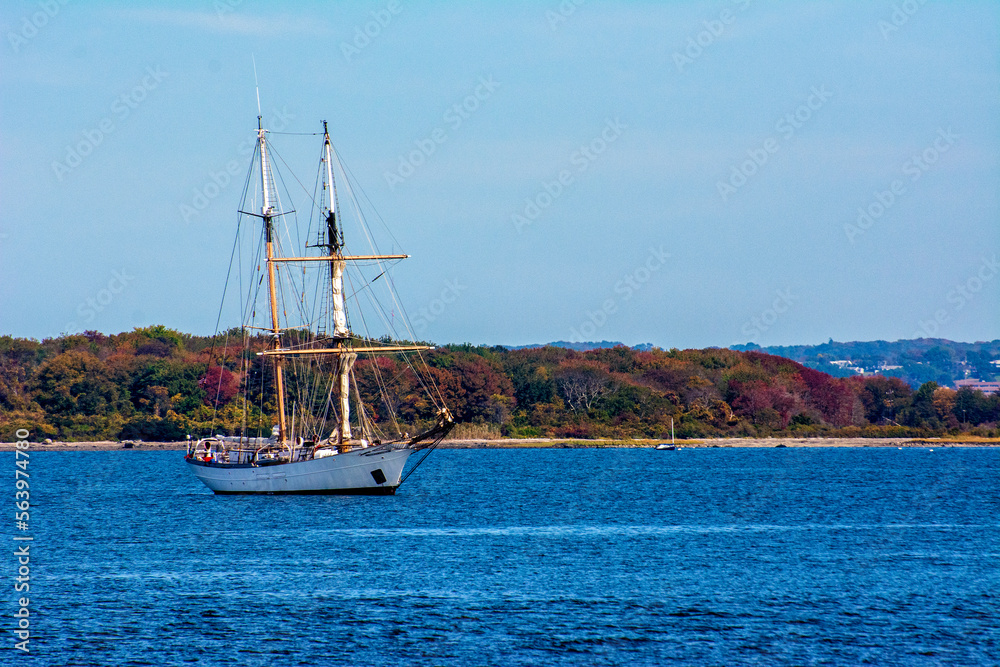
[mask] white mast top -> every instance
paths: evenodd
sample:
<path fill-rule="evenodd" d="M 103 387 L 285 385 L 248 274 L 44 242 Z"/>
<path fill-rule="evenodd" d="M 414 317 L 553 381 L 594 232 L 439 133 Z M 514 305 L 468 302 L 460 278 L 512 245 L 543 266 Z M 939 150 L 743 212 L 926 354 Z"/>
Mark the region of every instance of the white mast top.
<path fill-rule="evenodd" d="M 252 53 L 252 58 L 255 80 L 255 85 L 256 95 L 258 110 L 258 115 L 259 119 L 262 116 L 261 109 L 259 93 L 259 86 L 256 69 L 255 61 L 255 57 Z"/>
<path fill-rule="evenodd" d="M 266 131 L 261 126 L 261 117 L 258 115 L 258 134 L 261 156 L 262 204 L 262 215 L 267 216 L 271 215 L 273 208 L 270 197 L 271 192 L 270 183 L 271 179 L 269 162 L 267 158 L 266 141 Z"/>
<path fill-rule="evenodd" d="M 338 242 L 335 216 L 336 212 L 335 189 L 332 166 L 332 152 L 330 139 L 324 121 L 324 145 L 328 194 L 328 243 L 334 258 L 331 262 L 334 324 L 334 338 L 348 338 L 350 334 L 346 318 L 346 311 L 343 286 L 343 275 L 346 263 L 342 257 L 343 252 Z"/>
<path fill-rule="evenodd" d="M 325 151 L 327 178 L 327 182 L 329 187 L 328 198 L 328 205 L 330 213 L 335 213 L 335 206 L 333 172 L 332 174 L 331 144 L 328 133 L 324 121 Z M 331 245 L 335 239 L 330 239 Z"/>

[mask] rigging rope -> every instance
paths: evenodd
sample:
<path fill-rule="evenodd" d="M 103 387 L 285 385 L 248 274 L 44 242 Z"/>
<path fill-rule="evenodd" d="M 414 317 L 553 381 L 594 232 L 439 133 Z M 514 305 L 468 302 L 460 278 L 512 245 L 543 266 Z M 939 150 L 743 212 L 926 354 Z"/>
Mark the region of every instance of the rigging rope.
<path fill-rule="evenodd" d="M 245 437 L 251 427 L 249 409 L 257 407 L 257 437 L 267 428 L 264 421 L 271 418 L 264 412 L 267 368 L 278 363 L 277 358 L 253 357 L 254 349 L 271 347 L 271 334 L 251 336 L 249 329 L 258 324 L 257 306 L 262 304 L 267 259 L 264 258 L 267 237 L 262 225 L 255 250 L 246 235 L 240 233 L 244 214 L 240 214 L 223 300 L 224 303 L 235 259 L 241 269 L 245 254 L 236 250 L 248 242 L 248 259 L 255 258 L 257 283 L 246 286 L 246 300 L 241 299 L 241 322 L 244 323 L 241 362 L 243 408 L 242 431 Z M 333 304 L 328 278 L 322 272 L 315 278 L 303 267 L 301 274 L 282 263 L 274 266 L 276 307 L 282 317 L 279 322 L 283 340 L 277 344 L 294 350 L 325 340 L 327 320 L 332 317 Z M 331 358 L 324 355 L 293 356 L 285 359 L 286 386 L 302 411 L 295 410 L 296 432 L 318 437 L 327 432 L 332 414 L 340 425 L 339 404 L 331 398 L 337 381 L 336 373 L 330 371 Z M 374 387 L 366 382 L 367 397 L 375 388 L 386 410 L 383 423 L 401 434 L 403 428 L 395 408 L 417 385 L 438 411 L 444 404 L 442 393 L 426 360 L 419 350 L 415 358 L 404 352 L 399 364 L 379 364 L 381 357 L 373 353 L 364 354 Z M 374 345 L 391 339 L 387 336 L 376 340 L 364 312 L 369 305 L 376 317 L 395 340 L 403 339 L 393 317 L 387 313 L 387 306 L 375 299 L 375 288 L 384 286 L 394 310 L 401 314 L 401 328 L 408 340 L 416 340 L 389 271 L 397 261 L 350 262 L 344 276 L 352 291 L 346 299 L 359 307 L 351 313 L 360 320 L 366 342 Z M 284 173 L 286 169 L 311 202 L 306 233 L 307 249 L 317 210 L 322 218 L 321 183 L 326 183 L 322 172 L 317 178 L 311 193 L 288 166 L 282 155 L 268 142 L 269 182 L 265 184 L 278 212 L 271 220 L 279 229 L 272 229 L 276 257 L 282 257 L 282 245 L 302 246 L 298 215 L 294 208 L 282 216 L 282 199 L 293 201 Z M 399 244 L 364 190 L 336 152 L 332 149 L 331 170 L 335 165 L 343 176 L 342 183 L 351 199 L 351 209 L 363 233 L 360 235 L 376 255 L 379 254 L 378 245 L 365 219 L 365 214 L 355 193 L 356 189 L 394 243 Z M 362 437 L 384 436 L 381 426 L 368 418 L 357 375 L 351 373 Z M 241 211 L 251 211 L 245 204 L 257 195 L 250 188 L 255 171 L 259 175 L 260 142 L 255 146 L 254 157 L 242 192 Z M 336 180 L 329 184 L 337 221 L 342 225 Z M 299 318 L 307 329 L 301 332 L 281 327 L 280 322 L 290 324 L 289 313 Z M 223 307 L 219 310 L 209 365 L 215 356 Z M 427 450 L 407 474 L 408 477 L 440 442 L 440 437 Z M 224 361 L 229 359 L 229 330 L 223 343 Z M 260 313 L 269 325 L 260 329 L 271 330 L 270 312 L 268 307 Z M 257 406 L 252 406 L 253 380 L 258 380 Z M 272 134 L 316 136 L 323 133 L 271 133 Z M 218 400 L 213 411 L 213 430 L 219 413 Z M 295 225 L 297 244 L 293 243 L 291 225 Z M 222 373 L 218 376 L 217 397 L 222 386 Z M 378 280 L 388 275 L 379 287 L 373 285 Z M 242 294 L 244 275 L 238 276 Z M 402 380 L 412 372 L 413 382 Z M 319 231 L 318 245 L 322 245 L 322 231 Z M 259 372 L 259 379 L 251 376 L 255 369 Z M 380 271 L 370 280 L 365 276 Z M 390 385 L 397 389 L 390 395 Z"/>
<path fill-rule="evenodd" d="M 401 479 L 397 488 L 403 484 L 406 480 L 429 456 L 432 451 L 438 446 L 445 436 L 443 435 L 437 437 L 433 443 L 424 449 L 425 453 L 406 473 Z"/>

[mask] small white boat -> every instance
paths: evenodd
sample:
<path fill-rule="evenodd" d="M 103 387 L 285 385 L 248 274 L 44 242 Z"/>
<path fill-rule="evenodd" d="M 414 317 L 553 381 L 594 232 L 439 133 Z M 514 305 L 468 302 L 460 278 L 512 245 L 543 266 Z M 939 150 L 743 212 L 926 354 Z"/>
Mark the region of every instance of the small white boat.
<path fill-rule="evenodd" d="M 655 450 L 673 451 L 678 449 L 675 443 L 674 434 L 674 425 L 673 418 L 671 418 L 671 443 L 661 443 L 656 445 Z"/>

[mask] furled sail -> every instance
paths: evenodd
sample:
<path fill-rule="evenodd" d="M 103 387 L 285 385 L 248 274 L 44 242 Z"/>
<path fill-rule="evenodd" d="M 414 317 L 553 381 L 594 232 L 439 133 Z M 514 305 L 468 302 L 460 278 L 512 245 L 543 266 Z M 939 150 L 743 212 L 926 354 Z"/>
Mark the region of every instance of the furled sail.
<path fill-rule="evenodd" d="M 334 338 L 346 338 L 350 336 L 350 332 L 347 325 L 346 312 L 344 300 L 343 283 L 343 277 L 345 266 L 345 261 L 341 259 L 336 259 L 331 261 L 332 281 L 332 289 L 334 328 Z"/>
<path fill-rule="evenodd" d="M 337 372 L 339 388 L 338 394 L 339 398 L 340 420 L 340 426 L 339 430 L 340 442 L 349 441 L 352 437 L 350 418 L 350 405 L 349 401 L 350 389 L 350 374 L 358 355 L 354 353 L 339 355 Z"/>

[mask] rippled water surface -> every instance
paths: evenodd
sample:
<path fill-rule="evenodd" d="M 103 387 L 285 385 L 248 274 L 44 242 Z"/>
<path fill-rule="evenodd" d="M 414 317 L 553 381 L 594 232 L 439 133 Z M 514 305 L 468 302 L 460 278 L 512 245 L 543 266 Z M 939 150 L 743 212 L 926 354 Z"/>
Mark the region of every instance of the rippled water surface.
<path fill-rule="evenodd" d="M 33 587 L 36 637 L 28 665 L 370 665 L 783 664 L 974 665 L 1000 662 L 1000 449 L 787 449 L 587 450 L 448 450 L 436 452 L 393 497 L 215 497 L 186 471 L 179 452 L 32 452 Z"/>

